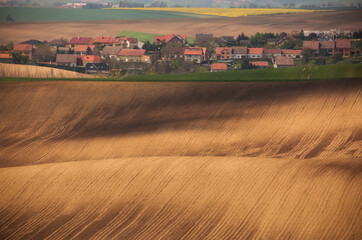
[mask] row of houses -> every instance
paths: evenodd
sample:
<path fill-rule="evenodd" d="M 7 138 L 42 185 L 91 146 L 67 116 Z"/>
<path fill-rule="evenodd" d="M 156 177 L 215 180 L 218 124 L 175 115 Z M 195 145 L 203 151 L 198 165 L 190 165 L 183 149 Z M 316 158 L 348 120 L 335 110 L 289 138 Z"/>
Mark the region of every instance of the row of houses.
<path fill-rule="evenodd" d="M 329 55 L 334 55 L 332 54 L 338 53 L 342 55 L 344 57 L 349 57 L 356 53 L 356 50 L 352 49 L 352 44 L 351 40 L 345 39 L 336 39 L 338 40 L 328 41 L 304 41 L 303 44 L 303 49 L 311 49 L 315 55 L 319 55 L 320 54 L 324 51 Z"/>

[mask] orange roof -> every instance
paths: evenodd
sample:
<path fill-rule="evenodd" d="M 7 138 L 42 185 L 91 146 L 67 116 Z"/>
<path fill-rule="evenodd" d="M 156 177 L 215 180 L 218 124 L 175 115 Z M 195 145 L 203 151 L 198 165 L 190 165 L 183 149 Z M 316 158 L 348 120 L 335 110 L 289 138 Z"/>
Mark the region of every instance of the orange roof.
<path fill-rule="evenodd" d="M 115 40 L 115 38 L 113 37 L 107 37 L 99 36 L 95 38 L 94 43 L 101 44 L 113 44 Z"/>
<path fill-rule="evenodd" d="M 154 38 L 154 42 L 159 43 L 163 42 L 167 43 L 176 37 L 178 37 L 182 39 L 184 41 L 186 41 L 186 35 L 168 34 L 170 35 L 160 36 L 155 36 Z"/>
<path fill-rule="evenodd" d="M 12 59 L 11 55 L 8 53 L 0 53 L 0 59 Z"/>
<path fill-rule="evenodd" d="M 211 66 L 211 70 L 227 70 L 227 65 L 224 63 L 213 63 Z"/>
<path fill-rule="evenodd" d="M 231 54 L 231 48 L 223 47 L 220 47 L 216 48 L 216 54 L 218 55 L 223 54 L 221 53 L 225 51 L 225 50 L 230 52 Z"/>
<path fill-rule="evenodd" d="M 88 45 L 90 46 L 86 45 L 77 45 L 75 48 L 75 52 L 87 52 L 88 47 L 90 47 L 91 51 L 93 51 L 95 47 L 94 45 Z"/>
<path fill-rule="evenodd" d="M 337 49 L 346 48 L 351 48 L 351 40 L 345 39 L 338 39 L 340 40 L 335 40 L 336 46 Z"/>
<path fill-rule="evenodd" d="M 291 50 L 285 49 L 287 50 L 282 50 L 282 53 L 285 54 L 297 55 L 301 55 L 302 51 L 303 50 Z"/>
<path fill-rule="evenodd" d="M 117 54 L 120 56 L 143 56 L 145 54 L 146 50 L 140 49 L 123 49 Z"/>
<path fill-rule="evenodd" d="M 249 54 L 263 54 L 263 48 L 248 48 L 249 52 Z"/>
<path fill-rule="evenodd" d="M 201 48 L 193 47 L 189 47 L 191 48 L 187 48 L 184 53 L 186 55 L 202 55 L 206 54 L 206 48 Z"/>
<path fill-rule="evenodd" d="M 82 61 L 85 62 L 91 62 L 100 63 L 101 61 L 100 57 L 96 55 L 84 55 L 86 56 L 82 56 Z"/>
<path fill-rule="evenodd" d="M 319 50 L 319 43 L 320 45 L 319 41 L 303 41 L 303 49 L 306 49 Z"/>
<path fill-rule="evenodd" d="M 266 61 L 262 61 L 264 62 L 250 62 L 251 65 L 256 66 L 263 66 L 268 67 L 269 65 L 270 64 Z"/>
<path fill-rule="evenodd" d="M 13 50 L 16 51 L 30 51 L 28 52 L 32 51 L 32 45 L 28 44 L 15 44 Z"/>

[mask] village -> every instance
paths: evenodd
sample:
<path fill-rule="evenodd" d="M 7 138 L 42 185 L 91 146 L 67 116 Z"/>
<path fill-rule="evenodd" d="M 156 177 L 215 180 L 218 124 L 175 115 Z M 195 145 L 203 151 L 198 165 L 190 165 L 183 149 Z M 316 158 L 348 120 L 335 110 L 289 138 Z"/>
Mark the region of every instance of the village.
<path fill-rule="evenodd" d="M 319 31 L 305 31 L 301 30 L 289 34 L 257 33 L 249 37 L 243 33 L 236 38 L 232 36 L 226 36 L 216 37 L 212 34 L 197 33 L 193 42 L 188 42 L 188 38 L 181 34 L 171 34 L 160 36 L 155 36 L 153 43 L 140 41 L 136 38 L 121 36 L 114 37 L 108 36 L 87 37 L 81 36 L 72 37 L 69 41 L 63 38 L 49 41 L 31 40 L 14 44 L 11 43 L 0 47 L 0 63 L 8 63 L 27 64 L 60 68 L 90 74 L 100 74 L 111 76 L 137 75 L 147 73 L 170 73 L 203 72 L 209 71 L 216 72 L 247 69 L 276 68 L 306 65 L 320 65 L 331 64 L 348 59 L 361 60 L 361 31 L 353 33 L 341 30 Z"/>

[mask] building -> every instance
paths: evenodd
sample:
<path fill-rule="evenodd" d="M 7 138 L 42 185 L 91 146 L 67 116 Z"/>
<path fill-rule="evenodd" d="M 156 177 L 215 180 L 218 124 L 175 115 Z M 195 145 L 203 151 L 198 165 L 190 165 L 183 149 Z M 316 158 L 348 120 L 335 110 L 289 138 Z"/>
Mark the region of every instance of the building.
<path fill-rule="evenodd" d="M 121 51 L 122 47 L 120 46 L 105 46 L 102 51 L 101 53 L 101 57 L 104 59 L 108 57 L 113 59 L 117 59 L 118 58 L 117 56 L 120 51 Z"/>
<path fill-rule="evenodd" d="M 232 54 L 230 53 L 232 53 L 232 49 L 227 47 L 218 47 L 216 50 L 216 59 L 219 61 L 231 61 Z"/>
<path fill-rule="evenodd" d="M 339 40 L 335 40 L 335 52 L 341 54 L 343 58 L 344 57 L 350 57 L 352 54 L 351 44 L 351 40 L 345 39 L 341 39 Z"/>
<path fill-rule="evenodd" d="M 303 41 L 303 49 L 310 49 L 314 51 L 312 52 L 316 55 L 320 54 L 319 53 L 320 48 L 320 44 L 319 41 Z"/>
<path fill-rule="evenodd" d="M 294 61 L 295 60 L 291 57 L 282 56 L 279 56 L 275 57 L 273 62 L 274 64 L 273 63 L 274 68 L 287 67 L 295 66 Z"/>
<path fill-rule="evenodd" d="M 230 44 L 234 44 L 236 42 L 234 36 L 222 36 L 218 38 L 219 45 L 220 44 L 226 44 L 226 45 Z"/>
<path fill-rule="evenodd" d="M 214 35 L 212 34 L 204 34 L 200 33 L 202 34 L 196 34 L 195 38 L 195 42 L 196 46 L 198 44 L 202 44 L 208 42 L 214 38 Z"/>
<path fill-rule="evenodd" d="M 70 46 L 72 47 L 76 47 L 78 45 L 92 45 L 93 41 L 94 41 L 93 38 L 89 37 L 73 37 L 69 42 Z"/>
<path fill-rule="evenodd" d="M 47 43 L 49 46 L 57 46 L 61 47 L 59 46 L 66 47 L 64 46 L 68 45 L 68 41 L 67 41 L 64 39 L 55 39 Z"/>
<path fill-rule="evenodd" d="M 184 57 L 185 61 L 195 62 L 199 64 L 207 60 L 207 50 L 206 48 L 202 48 L 192 47 L 193 48 L 189 48 L 185 49 L 184 53 Z"/>
<path fill-rule="evenodd" d="M 264 49 L 263 52 L 265 57 L 269 58 L 273 58 L 277 56 L 282 56 L 282 50 L 280 49 Z"/>
<path fill-rule="evenodd" d="M 77 65 L 77 55 L 75 54 L 57 54 L 56 59 L 56 61 L 57 65 L 68 66 L 72 67 L 76 67 Z"/>
<path fill-rule="evenodd" d="M 99 51 L 97 47 L 94 46 L 96 45 L 76 45 L 74 52 L 78 55 L 99 55 Z M 87 51 L 90 50 L 90 52 Z"/>
<path fill-rule="evenodd" d="M 77 57 L 77 64 L 80 66 L 84 66 L 88 63 L 99 63 L 101 62 L 101 58 L 99 56 L 95 55 L 82 55 Z"/>
<path fill-rule="evenodd" d="M 186 42 L 186 35 L 182 35 L 170 34 L 171 35 L 159 36 L 155 36 L 154 39 L 154 43 L 159 44 L 165 44 L 173 42 L 179 42 L 183 44 L 187 43 Z"/>
<path fill-rule="evenodd" d="M 269 64 L 267 61 L 260 61 L 258 62 L 250 62 L 250 63 L 253 67 L 261 69 L 264 68 L 268 68 Z"/>
<path fill-rule="evenodd" d="M 112 37 L 97 36 L 94 41 L 93 44 L 97 44 L 107 46 L 113 46 L 116 42 L 116 38 Z"/>
<path fill-rule="evenodd" d="M 263 56 L 263 48 L 248 48 L 248 58 L 256 59 L 257 58 L 262 58 Z"/>
<path fill-rule="evenodd" d="M 45 41 L 34 40 L 32 39 L 33 40 L 29 40 L 19 43 L 22 44 L 29 44 L 34 46 L 39 45 L 43 45 L 48 43 Z"/>
<path fill-rule="evenodd" d="M 6 53 L 0 53 L 0 63 L 13 63 L 13 59 L 11 55 L 12 54 Z"/>
<path fill-rule="evenodd" d="M 227 71 L 227 65 L 224 63 L 213 63 L 211 66 L 211 72 L 223 72 Z"/>
<path fill-rule="evenodd" d="M 15 44 L 13 48 L 13 52 L 18 53 L 22 54 L 21 55 L 29 57 L 29 59 L 32 59 L 33 45 L 29 44 Z"/>
<path fill-rule="evenodd" d="M 115 45 L 120 45 L 125 48 L 140 48 L 140 42 L 135 38 L 121 37 L 117 37 L 115 40 Z M 142 46 L 141 47 L 142 49 Z"/>
<path fill-rule="evenodd" d="M 318 42 L 320 43 L 320 52 L 322 53 L 324 50 L 327 55 L 333 55 L 335 51 L 335 42 L 333 41 L 322 41 Z"/>
<path fill-rule="evenodd" d="M 121 49 L 121 51 L 117 54 L 120 60 L 127 62 L 142 62 L 149 63 L 151 62 L 149 56 L 145 55 L 146 50 L 140 49 Z"/>
<path fill-rule="evenodd" d="M 282 50 L 282 52 L 283 56 L 295 58 L 293 59 L 296 59 L 302 58 L 302 50 L 295 50 L 286 49 Z"/>
<path fill-rule="evenodd" d="M 109 73 L 109 68 L 107 64 L 105 63 L 87 63 L 85 66 L 86 75 L 87 74 L 100 74 Z"/>
<path fill-rule="evenodd" d="M 234 60 L 240 59 L 247 58 L 248 49 L 249 48 L 240 46 L 236 46 L 231 48 L 231 58 Z"/>

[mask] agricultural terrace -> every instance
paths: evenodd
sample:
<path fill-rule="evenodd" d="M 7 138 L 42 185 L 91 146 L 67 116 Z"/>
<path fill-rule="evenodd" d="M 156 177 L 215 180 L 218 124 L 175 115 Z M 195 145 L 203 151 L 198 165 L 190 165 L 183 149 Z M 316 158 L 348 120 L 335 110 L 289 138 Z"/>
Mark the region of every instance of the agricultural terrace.
<path fill-rule="evenodd" d="M 234 8 L 108 8 L 115 10 L 131 10 L 129 9 L 136 10 L 154 11 L 163 12 L 161 11 L 170 12 L 175 12 L 192 14 L 205 15 L 224 17 L 238 17 L 242 16 L 263 15 L 283 14 L 300 13 L 306 13 L 315 12 L 316 10 L 292 9 L 277 9 L 279 8 L 271 9 L 256 9 Z"/>

